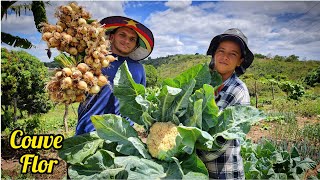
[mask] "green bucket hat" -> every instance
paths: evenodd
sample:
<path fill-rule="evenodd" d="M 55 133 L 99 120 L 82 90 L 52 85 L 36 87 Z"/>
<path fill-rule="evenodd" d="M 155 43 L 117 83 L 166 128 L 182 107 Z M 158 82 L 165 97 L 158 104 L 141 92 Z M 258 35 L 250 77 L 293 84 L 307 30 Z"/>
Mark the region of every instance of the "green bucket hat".
<path fill-rule="evenodd" d="M 238 29 L 236 28 L 232 28 L 227 30 L 222 34 L 218 35 L 213 38 L 208 49 L 207 54 L 208 55 L 214 55 L 216 50 L 221 42 L 226 40 L 230 40 L 235 42 L 239 44 L 241 50 L 242 56 L 244 59 L 240 66 L 236 67 L 235 71 L 238 76 L 242 75 L 245 71 L 252 63 L 254 59 L 254 55 L 253 54 L 248 47 L 248 41 L 247 37 Z M 213 61 L 210 62 L 210 67 L 214 66 Z"/>

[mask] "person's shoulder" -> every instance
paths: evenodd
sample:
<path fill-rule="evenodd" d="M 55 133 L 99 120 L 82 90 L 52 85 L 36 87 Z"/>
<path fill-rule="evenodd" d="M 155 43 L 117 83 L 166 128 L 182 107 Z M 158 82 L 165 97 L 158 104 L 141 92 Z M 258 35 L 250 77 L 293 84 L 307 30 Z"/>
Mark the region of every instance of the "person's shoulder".
<path fill-rule="evenodd" d="M 233 74 L 230 80 L 230 84 L 234 84 L 233 85 L 241 87 L 246 88 L 246 85 L 237 75 Z"/>
<path fill-rule="evenodd" d="M 242 92 L 248 92 L 248 89 L 246 85 L 239 77 L 234 74 L 233 75 L 230 80 L 231 80 L 230 82 L 230 86 L 231 86 L 235 89 L 233 90 L 235 93 Z"/>
<path fill-rule="evenodd" d="M 235 103 L 233 104 L 250 105 L 250 98 L 249 91 L 246 85 L 239 77 L 235 75 L 234 80 L 235 84 L 233 85 L 235 86 L 234 90 L 234 94 L 236 94 Z"/>
<path fill-rule="evenodd" d="M 145 72 L 143 64 L 142 64 L 138 61 L 130 59 L 127 60 L 127 64 L 128 66 L 130 71 L 140 72 L 144 73 Z"/>
<path fill-rule="evenodd" d="M 131 66 L 132 67 L 139 68 L 143 68 L 143 64 L 142 64 L 138 61 L 132 60 L 128 60 L 127 63 L 129 67 Z"/>
<path fill-rule="evenodd" d="M 141 66 L 143 66 L 139 61 L 133 60 L 129 58 L 126 59 L 128 65 Z"/>

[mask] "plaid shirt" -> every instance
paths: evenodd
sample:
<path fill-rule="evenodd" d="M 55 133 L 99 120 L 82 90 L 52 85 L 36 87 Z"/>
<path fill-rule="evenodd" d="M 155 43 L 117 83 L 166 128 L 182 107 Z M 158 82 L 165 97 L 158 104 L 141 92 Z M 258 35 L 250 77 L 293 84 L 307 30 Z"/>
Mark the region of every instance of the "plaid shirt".
<path fill-rule="evenodd" d="M 205 151 L 199 151 L 200 157 L 206 165 L 209 172 L 209 177 L 216 179 L 244 179 L 244 174 L 242 158 L 240 154 L 240 143 L 238 139 L 226 141 L 222 138 L 218 143 L 222 144 L 222 148 L 218 151 L 211 152 Z M 221 111 L 228 106 L 237 105 L 250 105 L 250 98 L 248 90 L 245 84 L 234 74 L 225 81 L 223 85 L 219 88 L 220 92 L 217 92 L 215 98 L 217 105 Z"/>

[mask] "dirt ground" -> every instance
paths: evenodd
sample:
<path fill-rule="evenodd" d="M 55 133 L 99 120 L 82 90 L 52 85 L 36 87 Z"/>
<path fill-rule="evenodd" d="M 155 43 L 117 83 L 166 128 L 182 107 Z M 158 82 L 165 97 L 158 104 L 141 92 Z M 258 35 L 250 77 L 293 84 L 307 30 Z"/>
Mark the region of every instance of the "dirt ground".
<path fill-rule="evenodd" d="M 57 150 L 52 149 L 48 150 L 33 151 L 29 150 L 14 150 L 10 148 L 8 141 L 5 137 L 1 137 L 1 179 L 24 179 L 28 178 L 43 179 L 63 179 L 66 175 L 67 170 L 66 166 L 67 166 L 65 162 L 58 157 Z M 59 164 L 54 166 L 53 174 L 26 174 L 22 175 L 20 172 L 21 170 L 21 166 L 19 162 L 19 158 L 25 153 L 32 153 L 39 154 L 41 159 L 59 159 Z M 272 129 L 276 126 L 274 122 L 263 122 L 256 125 L 252 126 L 250 131 L 247 135 L 247 138 L 251 139 L 254 142 L 258 142 L 262 138 L 267 137 L 271 137 L 272 133 Z M 320 121 L 317 117 L 311 118 L 306 118 L 302 117 L 297 119 L 299 128 L 305 126 L 303 125 L 310 124 L 319 123 Z M 266 130 L 261 127 L 261 123 L 270 128 L 270 130 Z M 308 174 L 316 173 L 316 171 L 309 171 Z"/>
<path fill-rule="evenodd" d="M 265 122 L 263 121 L 258 124 L 259 125 L 252 126 L 249 132 L 246 137 L 247 139 L 251 139 L 253 142 L 257 143 L 260 139 L 264 138 L 268 138 L 272 137 L 272 130 L 274 130 L 277 125 L 275 122 Z M 316 117 L 309 118 L 305 117 L 298 117 L 297 120 L 298 127 L 301 128 L 309 124 L 313 124 L 320 123 L 320 120 Z M 265 127 L 269 127 L 271 129 L 263 129 L 262 125 L 263 125 L 264 123 Z"/>
<path fill-rule="evenodd" d="M 57 153 L 57 150 L 52 149 L 46 150 L 39 150 L 41 151 L 33 150 L 15 150 L 10 147 L 8 141 L 8 139 L 5 139 L 1 138 L 1 179 L 27 179 L 31 178 L 40 179 L 63 179 L 66 174 L 67 171 L 66 164 L 62 159 L 60 159 Z M 22 165 L 19 162 L 20 157 L 25 154 L 27 154 L 28 153 L 33 154 L 40 155 L 39 159 L 58 159 L 59 163 L 55 166 L 54 164 L 53 173 L 49 174 L 33 174 L 29 173 L 25 174 L 21 174 Z"/>

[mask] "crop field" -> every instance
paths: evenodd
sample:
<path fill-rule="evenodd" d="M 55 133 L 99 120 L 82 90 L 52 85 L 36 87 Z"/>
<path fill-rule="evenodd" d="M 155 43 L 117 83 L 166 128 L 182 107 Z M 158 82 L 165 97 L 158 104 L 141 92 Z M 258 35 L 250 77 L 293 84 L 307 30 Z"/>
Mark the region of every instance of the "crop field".
<path fill-rule="evenodd" d="M 292 178 L 306 179 L 311 178 L 319 178 L 320 164 L 320 83 L 308 85 L 305 77 L 315 69 L 320 67 L 320 63 L 316 61 L 304 62 L 281 62 L 272 60 L 256 59 L 253 64 L 241 78 L 247 85 L 250 92 L 251 106 L 263 111 L 266 116 L 262 121 L 253 123 L 250 130 L 242 143 L 241 154 L 243 158 L 247 179 L 263 179 L 270 178 L 270 174 L 274 174 L 273 178 L 281 179 Z M 51 108 L 45 113 L 30 115 L 25 111 L 17 110 L 18 118 L 15 122 L 11 117 L 15 110 L 10 106 L 6 114 L 2 113 L 2 121 L 8 121 L 2 131 L 1 136 L 1 178 L 6 179 L 23 179 L 27 178 L 46 179 L 61 179 L 66 176 L 67 164 L 58 154 L 58 150 L 51 148 L 47 150 L 13 150 L 9 144 L 9 135 L 14 129 L 18 128 L 29 134 L 62 134 L 65 139 L 73 137 L 77 123 L 77 110 L 80 103 L 74 103 L 68 107 L 68 132 L 65 132 L 63 117 L 65 113 L 65 106 L 61 104 L 55 104 L 51 102 Z M 209 62 L 209 57 L 200 55 L 176 55 L 159 59 L 155 59 L 152 63 L 144 62 L 147 73 L 153 70 L 147 78 L 147 92 L 151 94 L 160 89 L 164 79 L 176 77 L 186 70 L 201 64 Z M 24 153 L 34 153 L 45 159 L 59 159 L 60 163 L 56 165 L 52 174 L 21 174 L 21 165 L 18 160 Z M 145 142 L 145 130 L 142 126 L 134 125 L 142 142 Z M 53 75 L 53 70 L 48 71 L 47 78 Z M 294 70 L 298 73 L 290 73 Z"/>

